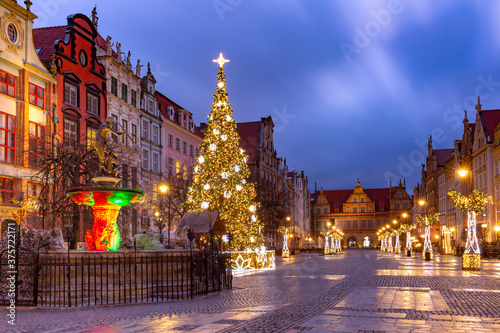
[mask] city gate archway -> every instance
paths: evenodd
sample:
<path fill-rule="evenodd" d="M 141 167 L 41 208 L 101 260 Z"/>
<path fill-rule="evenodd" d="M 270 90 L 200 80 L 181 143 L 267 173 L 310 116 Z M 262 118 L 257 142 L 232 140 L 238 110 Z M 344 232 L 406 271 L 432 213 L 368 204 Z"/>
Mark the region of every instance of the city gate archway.
<path fill-rule="evenodd" d="M 373 246 L 373 242 L 371 238 L 372 237 L 366 236 L 363 239 L 363 245 L 362 243 L 363 248 L 372 248 Z"/>
<path fill-rule="evenodd" d="M 350 249 L 351 248 L 358 248 L 358 242 L 356 237 L 352 236 L 350 238 L 349 236 L 347 243 Z"/>

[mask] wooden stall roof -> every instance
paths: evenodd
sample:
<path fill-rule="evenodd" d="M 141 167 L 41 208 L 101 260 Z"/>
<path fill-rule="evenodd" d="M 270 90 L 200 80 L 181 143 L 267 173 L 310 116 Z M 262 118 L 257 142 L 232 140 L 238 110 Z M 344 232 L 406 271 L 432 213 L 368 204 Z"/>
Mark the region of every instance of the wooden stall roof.
<path fill-rule="evenodd" d="M 215 234 L 221 235 L 226 233 L 226 229 L 217 212 L 201 212 L 199 213 L 186 213 L 183 217 L 179 224 L 175 232 L 176 234 L 182 230 L 186 226 L 193 229 L 194 234 L 198 234 L 209 233 L 211 228 Z"/>

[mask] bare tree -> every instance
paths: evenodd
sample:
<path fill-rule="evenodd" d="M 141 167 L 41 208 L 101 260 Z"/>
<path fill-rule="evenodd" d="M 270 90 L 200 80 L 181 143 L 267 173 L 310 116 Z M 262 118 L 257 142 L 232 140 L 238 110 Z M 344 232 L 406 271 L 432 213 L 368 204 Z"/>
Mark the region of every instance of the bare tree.
<path fill-rule="evenodd" d="M 72 226 L 73 238 L 70 243 L 71 248 L 75 248 L 81 228 L 91 229 L 92 225 L 93 217 L 90 206 L 79 206 L 66 196 L 66 190 L 73 187 L 90 186 L 92 177 L 97 173 L 98 163 L 94 153 L 84 145 L 85 139 L 81 138 L 72 142 L 61 142 L 57 140 L 54 145 L 47 145 L 44 150 L 38 150 L 36 167 L 40 170 L 31 178 L 32 182 L 43 184 L 41 192 L 37 194 L 39 206 L 39 211 L 42 215 L 44 228 L 49 229 L 56 227 L 56 221 L 60 221 L 61 224 L 70 221 Z M 32 158 L 33 154 L 29 156 Z"/>

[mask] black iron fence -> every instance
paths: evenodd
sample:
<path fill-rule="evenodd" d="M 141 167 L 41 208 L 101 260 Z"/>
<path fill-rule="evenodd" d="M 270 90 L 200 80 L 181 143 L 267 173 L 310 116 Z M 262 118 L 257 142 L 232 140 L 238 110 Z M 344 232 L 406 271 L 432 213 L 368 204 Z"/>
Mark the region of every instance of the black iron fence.
<path fill-rule="evenodd" d="M 134 252 L 111 255 L 93 255 L 71 256 L 37 253 L 30 251 L 27 255 L 20 251 L 16 252 L 15 267 L 9 266 L 8 251 L 0 251 L 0 305 L 10 305 L 9 289 L 13 280 L 7 280 L 8 273 L 15 270 L 16 304 L 49 307 L 74 307 L 134 303 L 143 303 L 194 298 L 214 292 L 232 288 L 232 273 L 230 269 L 230 255 L 226 253 L 198 251 L 186 254 L 179 252 L 156 252 L 152 254 L 142 254 Z"/>

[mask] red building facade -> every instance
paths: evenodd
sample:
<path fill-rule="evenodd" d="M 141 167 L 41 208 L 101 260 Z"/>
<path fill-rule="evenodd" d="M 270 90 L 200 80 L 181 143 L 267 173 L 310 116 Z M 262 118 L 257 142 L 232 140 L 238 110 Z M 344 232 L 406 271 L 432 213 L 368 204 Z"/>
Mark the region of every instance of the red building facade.
<path fill-rule="evenodd" d="M 57 129 L 58 136 L 62 139 L 65 144 L 73 144 L 81 139 L 87 140 L 87 146 L 95 140 L 98 127 L 104 122 L 107 115 L 105 94 L 106 90 L 106 80 L 104 66 L 98 62 L 96 52 L 96 39 L 98 32 L 88 17 L 82 14 L 76 14 L 68 17 L 68 22 L 67 26 L 43 28 L 34 30 L 34 41 L 41 60 L 51 72 L 55 73 L 58 80 L 57 89 L 58 102 L 57 117 L 60 122 Z"/>

